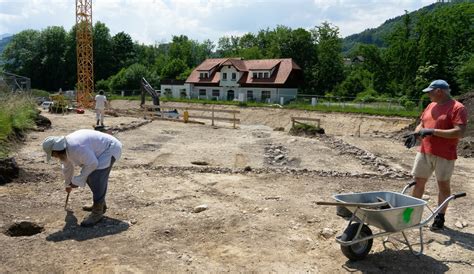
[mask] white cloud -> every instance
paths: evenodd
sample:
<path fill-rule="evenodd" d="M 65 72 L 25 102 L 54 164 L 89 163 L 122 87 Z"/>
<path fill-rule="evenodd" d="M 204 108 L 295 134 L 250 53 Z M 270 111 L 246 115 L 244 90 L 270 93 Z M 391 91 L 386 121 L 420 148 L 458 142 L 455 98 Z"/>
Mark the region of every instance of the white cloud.
<path fill-rule="evenodd" d="M 97 0 L 93 0 L 93 22 L 100 21 L 106 24 L 112 35 L 119 32 L 123 31 L 131 35 L 133 39 L 146 44 L 170 40 L 173 35 L 186 35 L 192 39 L 201 41 L 208 39 L 215 42 L 224 35 L 241 35 L 248 32 L 255 33 L 262 29 L 273 28 L 280 24 L 293 28 L 301 27 L 307 29 L 320 25 L 323 21 L 327 21 L 339 27 L 341 36 L 345 36 L 378 26 L 388 19 L 404 14 L 404 10 L 412 11 L 434 2 L 434 0 L 318 0 Z M 40 30 L 50 26 L 63 26 L 68 32 L 75 22 L 75 0 L 0 0 L 0 34 L 7 33 L 16 33 L 25 29 L 35 29 Z"/>

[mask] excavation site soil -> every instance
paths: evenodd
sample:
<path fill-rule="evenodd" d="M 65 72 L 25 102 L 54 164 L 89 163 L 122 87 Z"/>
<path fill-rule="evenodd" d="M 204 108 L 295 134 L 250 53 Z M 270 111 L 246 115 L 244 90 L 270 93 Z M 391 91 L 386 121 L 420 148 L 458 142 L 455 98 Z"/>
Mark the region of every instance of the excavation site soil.
<path fill-rule="evenodd" d="M 92 272 L 105 273 L 196 272 L 314 272 L 329 273 L 352 272 L 393 272 L 410 273 L 433 272 L 474 273 L 474 217 L 471 197 L 474 193 L 474 158 L 458 157 L 452 181 L 452 193 L 466 192 L 468 196 L 451 201 L 448 209 L 445 230 L 437 233 L 423 227 L 424 254 L 418 257 L 414 256 L 406 246 L 397 241 L 404 239 L 400 233 L 392 234 L 385 246 L 382 238 L 375 238 L 370 253 L 363 261 L 350 261 L 344 255 L 335 239 L 347 228 L 348 221 L 336 215 L 336 207 L 317 205 L 317 201 L 333 201 L 332 196 L 341 193 L 379 191 L 400 192 L 410 180 L 410 170 L 417 150 L 404 148 L 401 136 L 415 121 L 414 119 L 377 117 L 364 115 L 311 112 L 273 108 L 215 107 L 239 110 L 240 123 L 235 130 L 230 123 L 217 123 L 212 127 L 210 120 L 200 120 L 205 124 L 158 120 L 144 120 L 138 108 L 138 101 L 112 101 L 114 115 L 106 116 L 105 122 L 123 144 L 122 158 L 114 166 L 109 181 L 106 217 L 93 228 L 83 228 L 78 224 L 89 213 L 82 211 L 82 206 L 91 202 L 91 191 L 87 188 L 73 189 L 65 211 L 66 196 L 59 162 L 46 163 L 41 144 L 45 137 L 52 135 L 66 135 L 77 129 L 92 128 L 96 115 L 88 109 L 85 114 L 42 114 L 52 121 L 50 129 L 30 131 L 13 156 L 20 168 L 20 177 L 0 187 L 0 273 L 32 272 L 55 273 Z M 325 134 L 317 136 L 290 136 L 291 116 L 319 118 Z M 431 177 L 423 198 L 432 210 L 437 205 L 437 189 L 435 180 Z M 417 229 L 408 231 L 407 236 L 417 250 L 421 247 Z M 423 219 L 430 215 L 429 208 L 423 208 Z M 371 227 L 374 233 L 380 230 Z"/>

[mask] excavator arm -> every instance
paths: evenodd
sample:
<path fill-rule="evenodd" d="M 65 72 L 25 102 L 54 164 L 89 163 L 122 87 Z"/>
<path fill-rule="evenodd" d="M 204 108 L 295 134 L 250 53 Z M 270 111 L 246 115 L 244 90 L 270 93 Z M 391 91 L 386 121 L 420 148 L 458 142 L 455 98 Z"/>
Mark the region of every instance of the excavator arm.
<path fill-rule="evenodd" d="M 140 106 L 143 106 L 145 103 L 145 92 L 146 92 L 152 97 L 153 105 L 154 105 L 158 106 L 160 103 L 159 97 L 160 95 L 159 91 L 154 89 L 147 81 L 144 77 L 142 77 L 141 82 L 140 88 L 141 90 L 141 102 Z"/>

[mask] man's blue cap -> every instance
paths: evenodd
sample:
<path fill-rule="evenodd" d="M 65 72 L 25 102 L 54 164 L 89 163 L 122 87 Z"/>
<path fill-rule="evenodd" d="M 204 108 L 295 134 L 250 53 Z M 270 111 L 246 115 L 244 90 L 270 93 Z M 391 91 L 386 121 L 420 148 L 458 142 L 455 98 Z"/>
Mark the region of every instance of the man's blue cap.
<path fill-rule="evenodd" d="M 449 84 L 444 80 L 436 80 L 432 82 L 431 83 L 427 88 L 423 89 L 423 92 L 429 92 L 438 88 L 446 90 L 447 89 L 449 89 Z"/>

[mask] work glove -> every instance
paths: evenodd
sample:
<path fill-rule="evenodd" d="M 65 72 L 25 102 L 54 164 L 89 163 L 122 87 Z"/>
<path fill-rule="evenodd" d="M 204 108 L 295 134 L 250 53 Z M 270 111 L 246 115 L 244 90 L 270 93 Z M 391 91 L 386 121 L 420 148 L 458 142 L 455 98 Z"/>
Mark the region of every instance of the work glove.
<path fill-rule="evenodd" d="M 404 144 L 408 149 L 413 147 L 415 146 L 417 141 L 418 133 L 411 133 L 404 136 L 402 137 L 405 139 Z"/>
<path fill-rule="evenodd" d="M 423 138 L 427 136 L 435 134 L 434 133 L 434 129 L 430 128 L 422 128 L 418 133 L 421 138 Z"/>

